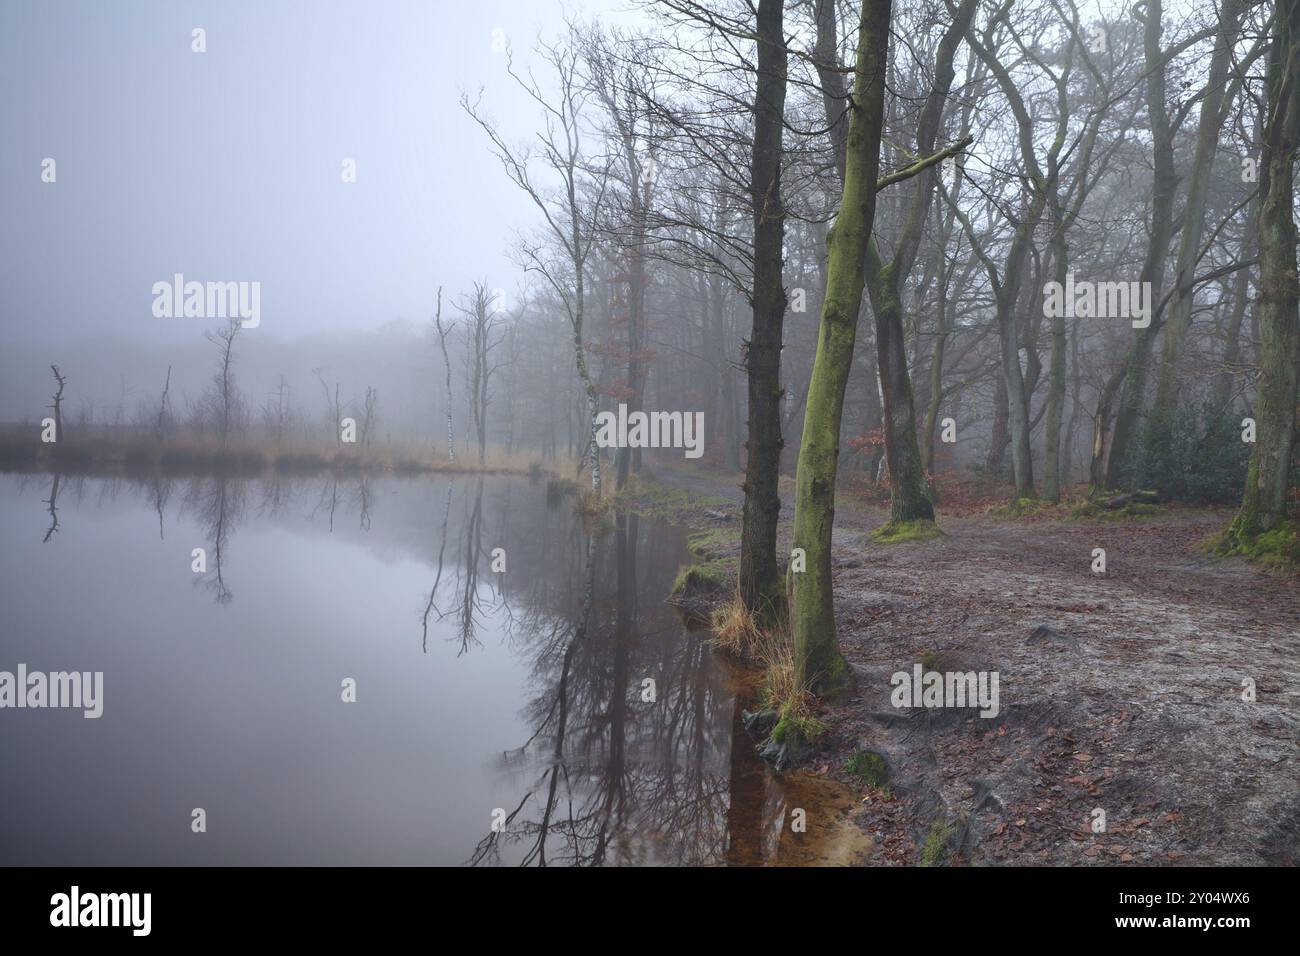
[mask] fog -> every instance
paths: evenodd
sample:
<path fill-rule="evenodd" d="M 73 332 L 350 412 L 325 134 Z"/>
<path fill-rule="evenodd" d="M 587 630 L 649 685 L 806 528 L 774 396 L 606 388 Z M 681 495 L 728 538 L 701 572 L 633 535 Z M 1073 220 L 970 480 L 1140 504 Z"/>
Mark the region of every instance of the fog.
<path fill-rule="evenodd" d="M 488 159 L 479 131 L 457 103 L 462 92 L 483 98 L 503 127 L 526 136 L 531 120 L 524 97 L 505 79 L 506 47 L 524 65 L 536 36 L 561 24 L 559 2 L 211 3 L 142 2 L 125 4 L 57 1 L 0 5 L 0 129 L 5 145 L 0 157 L 0 315 L 6 335 L 0 354 L 0 420 L 30 420 L 48 401 L 49 363 L 61 363 L 80 401 L 111 420 L 126 393 L 126 406 L 159 391 L 170 363 L 179 392 L 196 392 L 207 375 L 206 319 L 154 317 L 152 286 L 179 273 L 198 281 L 260 281 L 263 319 L 240 359 L 243 386 L 255 396 L 272 387 L 282 371 L 296 388 L 317 390 L 308 370 L 323 365 L 349 389 L 385 381 L 385 402 L 395 416 L 423 401 L 408 390 L 434 354 L 414 355 L 408 342 L 382 349 L 405 326 L 411 336 L 431 318 L 439 284 L 456 291 L 474 279 L 512 290 L 521 276 L 508 250 L 510 237 L 534 212 Z M 192 30 L 206 30 L 206 53 L 192 52 Z M 56 182 L 41 181 L 44 159 L 55 159 Z M 344 160 L 355 161 L 355 182 L 342 182 Z"/>

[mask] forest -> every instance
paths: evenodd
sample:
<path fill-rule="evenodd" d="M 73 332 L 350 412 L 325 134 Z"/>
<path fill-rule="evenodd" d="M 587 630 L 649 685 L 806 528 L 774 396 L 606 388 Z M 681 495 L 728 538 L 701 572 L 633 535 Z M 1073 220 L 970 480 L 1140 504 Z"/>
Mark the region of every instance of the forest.
<path fill-rule="evenodd" d="M 576 863 L 607 862 L 603 828 L 589 846 L 561 825 L 560 765 L 608 757 L 603 796 L 640 777 L 612 732 L 644 698 L 642 673 L 690 695 L 677 664 L 628 664 L 640 620 L 672 628 L 650 604 L 676 607 L 696 676 L 706 654 L 723 659 L 737 702 L 718 711 L 731 747 L 758 751 L 762 765 L 731 766 L 727 793 L 765 773 L 817 788 L 818 846 L 770 848 L 747 816 L 741 844 L 726 806 L 712 805 L 710 854 L 674 843 L 676 862 L 950 864 L 1294 864 L 1300 856 L 1297 659 L 1300 648 L 1300 299 L 1295 165 L 1300 148 L 1300 0 L 638 0 L 627 9 L 588 4 L 552 14 L 542 30 L 474 36 L 496 73 L 436 94 L 463 125 L 438 148 L 467 156 L 520 216 L 489 225 L 508 267 L 455 276 L 432 266 L 409 279 L 423 314 L 374 317 L 352 329 L 278 338 L 275 288 L 178 263 L 138 289 L 138 321 L 192 329 L 175 347 L 18 343 L 6 363 L 0 469 L 53 479 L 45 541 L 57 540 L 59 481 L 125 480 L 165 518 L 163 482 L 179 482 L 209 536 L 224 594 L 228 481 L 267 482 L 315 485 L 333 532 L 341 482 L 368 532 L 373 482 L 470 482 L 454 586 L 443 571 L 453 484 L 425 520 L 439 568 L 421 622 L 453 625 L 457 658 L 475 648 L 474 630 L 513 599 L 505 585 L 479 591 L 534 540 L 506 522 L 515 501 L 490 482 L 525 478 L 576 523 L 561 530 L 531 517 L 537 541 L 565 541 L 559 566 L 530 552 L 525 614 L 547 641 L 530 652 L 548 689 L 528 705 L 530 741 L 554 749 L 519 808 L 465 854 L 474 865 L 509 858 L 510 826 L 546 795 L 522 862 L 536 862 L 571 835 Z M 653 532 L 653 595 L 636 572 L 638 534 L 682 528 L 682 552 Z M 369 167 L 344 160 L 337 188 L 366 183 Z M 580 652 L 610 639 L 608 674 Z M 569 755 L 580 711 L 592 736 Z"/>

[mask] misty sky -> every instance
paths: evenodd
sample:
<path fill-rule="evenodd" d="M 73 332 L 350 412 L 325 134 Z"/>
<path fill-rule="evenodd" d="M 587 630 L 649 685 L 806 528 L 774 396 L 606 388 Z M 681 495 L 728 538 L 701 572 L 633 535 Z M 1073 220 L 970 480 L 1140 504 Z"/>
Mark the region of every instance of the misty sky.
<path fill-rule="evenodd" d="M 457 100 L 483 86 L 485 109 L 519 140 L 539 121 L 505 74 L 505 56 L 493 50 L 493 30 L 503 30 L 518 60 L 529 57 L 538 32 L 555 35 L 564 9 L 624 24 L 630 19 L 621 0 L 561 4 L 556 0 L 377 0 L 370 2 L 259 0 L 193 3 L 174 0 L 7 2 L 0 4 L 0 307 L 10 354 L 110 337 L 156 346 L 196 341 L 210 321 L 152 316 L 152 284 L 180 272 L 189 280 L 260 280 L 263 336 L 289 340 L 317 331 L 377 327 L 393 319 L 427 320 L 438 284 L 454 294 L 478 279 L 512 290 L 521 278 L 508 253 L 514 231 L 535 221 L 531 207 L 506 178 Z M 57 183 L 41 182 L 41 163 L 48 156 L 57 162 Z M 191 30 L 205 28 L 207 53 L 191 52 Z M 356 159 L 357 183 L 342 183 L 343 159 Z"/>

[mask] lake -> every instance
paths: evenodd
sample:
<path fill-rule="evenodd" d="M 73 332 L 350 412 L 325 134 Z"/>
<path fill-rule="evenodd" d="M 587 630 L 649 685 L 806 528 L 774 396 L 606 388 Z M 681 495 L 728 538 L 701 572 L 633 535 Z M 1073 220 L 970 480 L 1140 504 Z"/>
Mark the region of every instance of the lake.
<path fill-rule="evenodd" d="M 852 799 L 820 778 L 770 773 L 739 724 L 741 708 L 753 706 L 754 678 L 712 652 L 707 631 L 690 630 L 664 601 L 686 552 L 684 532 L 627 513 L 585 522 L 569 498 L 522 478 L 100 478 L 0 474 L 0 670 L 103 672 L 102 717 L 87 720 L 80 709 L 0 709 L 0 770 L 6 793 L 0 817 L 0 864 L 145 865 L 687 865 L 850 862 L 865 851 L 847 817 Z M 792 833 L 789 810 L 807 810 L 808 832 Z M 207 829 L 194 832 L 197 808 Z"/>

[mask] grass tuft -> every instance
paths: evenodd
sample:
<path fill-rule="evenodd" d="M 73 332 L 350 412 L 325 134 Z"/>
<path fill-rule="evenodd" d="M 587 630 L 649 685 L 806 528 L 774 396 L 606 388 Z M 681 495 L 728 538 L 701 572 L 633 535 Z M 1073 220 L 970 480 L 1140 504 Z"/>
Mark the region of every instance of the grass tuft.
<path fill-rule="evenodd" d="M 1129 503 L 1118 509 L 1108 509 L 1098 502 L 1093 501 L 1081 504 L 1072 509 L 1070 518 L 1078 520 L 1123 521 L 1141 520 L 1166 514 L 1166 509 L 1161 505 L 1145 503 Z"/>
<path fill-rule="evenodd" d="M 1016 518 L 1029 517 L 1056 511 L 1058 507 L 1057 503 L 1038 498 L 1021 497 L 1016 498 L 1005 504 L 991 507 L 985 512 L 990 516 L 1000 518 Z"/>
<path fill-rule="evenodd" d="M 889 780 L 887 764 L 881 755 L 870 751 L 855 751 L 844 763 L 844 770 L 856 776 L 866 786 L 881 793 L 887 798 L 892 795 L 887 785 Z"/>
<path fill-rule="evenodd" d="M 923 848 L 920 865 L 927 867 L 937 866 L 943 863 L 947 855 L 947 843 L 952 834 L 952 828 L 943 821 L 936 818 L 930 825 Z"/>
<path fill-rule="evenodd" d="M 761 696 L 764 707 L 777 711 L 779 718 L 771 737 L 779 744 L 802 741 L 813 745 L 828 733 L 827 725 L 816 717 L 816 697 L 806 685 L 801 685 L 796 679 L 793 639 L 787 627 L 777 627 L 762 632 L 754 647 L 754 656 L 766 674 Z"/>
<path fill-rule="evenodd" d="M 752 655 L 763 636 L 752 615 L 737 595 L 721 607 L 714 610 L 711 621 L 715 645 L 723 651 L 737 658 L 746 658 Z"/>
<path fill-rule="evenodd" d="M 894 544 L 912 541 L 923 541 L 946 537 L 933 520 L 918 519 L 913 521 L 891 521 L 874 530 L 870 534 L 871 539 L 880 544 Z"/>
<path fill-rule="evenodd" d="M 714 592 L 726 587 L 727 579 L 722 569 L 713 564 L 692 564 L 682 566 L 678 572 L 671 591 L 672 596 L 682 598 L 694 597 Z"/>

